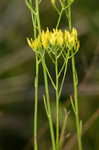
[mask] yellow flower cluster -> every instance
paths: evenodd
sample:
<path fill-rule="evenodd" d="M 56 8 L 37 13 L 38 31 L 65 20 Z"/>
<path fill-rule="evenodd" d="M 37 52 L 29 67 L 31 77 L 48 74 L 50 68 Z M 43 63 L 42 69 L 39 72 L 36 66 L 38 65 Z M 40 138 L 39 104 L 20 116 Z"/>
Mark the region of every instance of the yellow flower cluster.
<path fill-rule="evenodd" d="M 35 40 L 31 39 L 27 39 L 28 45 L 35 51 L 42 48 L 47 49 L 51 46 L 52 47 L 54 46 L 67 48 L 70 49 L 78 49 L 79 47 L 79 42 L 77 36 L 77 32 L 75 28 L 73 28 L 71 32 L 70 32 L 66 30 L 62 31 L 63 30 L 53 29 L 53 31 L 49 31 L 49 29 L 45 30 L 47 31 L 42 31 L 40 35 L 38 35 L 38 36 Z"/>

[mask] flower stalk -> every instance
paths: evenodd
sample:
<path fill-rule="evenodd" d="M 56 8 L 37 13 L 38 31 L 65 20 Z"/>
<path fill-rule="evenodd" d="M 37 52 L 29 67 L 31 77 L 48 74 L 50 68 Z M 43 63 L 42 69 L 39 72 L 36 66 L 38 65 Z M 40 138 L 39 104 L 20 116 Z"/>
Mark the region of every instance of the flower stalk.
<path fill-rule="evenodd" d="M 82 150 L 82 145 L 81 136 L 81 132 L 82 128 L 81 130 L 81 125 L 79 117 L 79 113 L 78 98 L 78 80 L 75 64 L 75 57 L 73 54 L 71 58 L 72 62 L 72 67 L 73 81 L 74 96 L 74 105 L 73 102 L 71 102 L 72 104 L 75 116 L 76 124 L 77 137 L 78 145 L 78 149 L 81 150 Z M 67 11 L 68 11 L 67 17 L 68 19 L 69 30 L 71 31 L 72 27 L 71 18 L 71 7 L 69 7 Z"/>
<path fill-rule="evenodd" d="M 74 109 L 75 113 L 74 111 L 75 115 L 76 123 L 77 137 L 78 145 L 79 150 L 82 150 L 81 134 L 81 126 L 79 116 L 78 102 L 78 83 L 77 74 L 75 66 L 75 59 L 73 55 L 72 60 L 72 69 L 73 77 L 74 91 L 74 101 L 75 99 Z"/>
<path fill-rule="evenodd" d="M 55 65 L 56 79 L 56 149 L 58 150 L 59 148 L 59 85 L 58 72 L 58 64 L 57 55 L 56 57 Z"/>
<path fill-rule="evenodd" d="M 35 83 L 35 94 L 34 109 L 34 150 L 38 150 L 37 133 L 37 127 L 38 113 L 38 82 L 39 74 L 38 76 L 39 72 L 39 59 L 38 54 L 34 55 L 36 56 L 36 68 Z M 38 0 L 35 0 L 35 8 L 33 8 L 33 5 L 32 0 L 26 0 L 26 4 L 29 9 L 31 13 L 32 20 L 33 30 L 34 28 L 33 33 L 35 39 L 37 35 L 37 33 L 38 31 L 40 35 L 40 29 L 41 31 L 40 25 L 39 10 L 39 4 Z M 33 47 L 32 48 L 33 50 Z"/>
<path fill-rule="evenodd" d="M 37 137 L 37 125 L 38 111 L 38 77 L 39 69 L 38 56 L 36 56 L 36 71 L 35 84 L 35 98 L 34 111 L 34 150 L 38 150 Z"/>
<path fill-rule="evenodd" d="M 44 76 L 45 86 L 46 100 L 44 96 L 44 103 L 47 115 L 49 123 L 51 136 L 52 145 L 52 149 L 55 150 L 56 150 L 55 141 L 54 132 L 53 127 L 53 123 L 51 111 L 50 100 L 49 92 L 48 83 L 48 79 L 46 69 L 46 65 L 45 67 L 46 63 L 45 65 L 45 59 L 46 58 L 42 57 L 42 63 Z"/>

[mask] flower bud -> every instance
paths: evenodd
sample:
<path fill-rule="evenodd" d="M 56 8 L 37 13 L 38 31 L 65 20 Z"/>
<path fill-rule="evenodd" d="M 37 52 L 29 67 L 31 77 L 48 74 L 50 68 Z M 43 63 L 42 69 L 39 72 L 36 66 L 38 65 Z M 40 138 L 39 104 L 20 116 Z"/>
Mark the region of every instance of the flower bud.
<path fill-rule="evenodd" d="M 56 0 L 50 0 L 53 5 L 55 5 Z"/>

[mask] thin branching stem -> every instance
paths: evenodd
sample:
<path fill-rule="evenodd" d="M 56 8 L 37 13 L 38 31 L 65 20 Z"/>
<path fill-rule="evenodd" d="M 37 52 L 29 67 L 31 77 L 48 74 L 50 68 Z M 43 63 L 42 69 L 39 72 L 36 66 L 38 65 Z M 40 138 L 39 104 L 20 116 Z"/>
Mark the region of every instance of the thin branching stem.
<path fill-rule="evenodd" d="M 45 58 L 43 56 L 42 60 L 42 64 L 44 76 L 45 86 L 46 99 L 47 103 L 46 101 L 47 107 L 48 111 L 47 109 L 48 114 L 47 112 L 48 115 L 47 115 L 49 123 L 51 136 L 52 144 L 52 149 L 55 150 L 56 150 L 55 141 L 54 133 L 53 126 L 52 118 L 51 111 L 50 101 L 49 92 L 48 83 L 48 79 L 47 75 L 45 62 Z"/>
<path fill-rule="evenodd" d="M 38 79 L 39 67 L 38 60 L 38 56 L 36 56 L 36 71 L 35 84 L 35 99 L 34 112 L 34 150 L 38 150 L 37 137 L 37 120 L 38 116 L 37 118 L 38 114 Z"/>
<path fill-rule="evenodd" d="M 60 23 L 63 11 L 63 10 L 62 8 L 60 14 L 59 12 L 59 17 L 57 22 L 56 29 L 58 28 Z"/>
<path fill-rule="evenodd" d="M 38 150 L 37 135 L 37 122 L 38 114 L 37 116 L 38 112 L 38 73 L 39 65 L 38 60 L 38 56 L 36 53 L 36 70 L 35 85 L 35 104 L 34 119 L 34 150 Z M 36 37 L 37 29 L 36 30 L 35 26 L 37 26 L 39 31 L 38 30 L 39 34 L 41 30 L 40 28 L 40 24 L 39 11 L 39 1 L 37 0 L 35 0 L 35 11 L 37 14 L 38 15 L 34 15 L 34 21 L 33 18 L 33 14 L 31 11 L 32 15 L 32 21 L 34 26 L 34 37 Z M 32 0 L 31 3 L 32 5 Z"/>
<path fill-rule="evenodd" d="M 62 128 L 61 131 L 60 138 L 60 142 L 59 140 L 60 144 L 60 149 L 62 149 L 62 146 L 65 138 L 64 137 L 66 127 L 68 118 L 70 112 L 67 112 L 65 109 L 64 111 L 65 115 Z"/>
<path fill-rule="evenodd" d="M 71 8 L 70 6 L 67 10 L 69 11 L 67 11 L 68 15 L 67 13 L 68 23 L 69 28 L 70 32 L 72 28 L 71 15 Z"/>
<path fill-rule="evenodd" d="M 82 150 L 81 135 L 81 129 L 79 116 L 78 103 L 78 92 L 77 85 L 78 87 L 77 82 L 77 75 L 75 67 L 75 60 L 73 55 L 72 60 L 72 67 L 73 77 L 74 89 L 74 93 L 75 107 L 75 112 L 76 122 L 77 134 L 78 146 L 79 150 Z"/>
<path fill-rule="evenodd" d="M 63 76 L 60 87 L 59 92 L 59 98 L 60 98 L 63 86 L 66 74 L 67 71 L 68 59 L 64 61 L 67 61 L 65 63 L 65 67 Z"/>
<path fill-rule="evenodd" d="M 58 60 L 56 55 L 55 65 L 56 79 L 56 146 L 57 150 L 59 149 L 59 86 L 58 73 Z"/>
<path fill-rule="evenodd" d="M 74 94 L 74 101 L 73 110 L 75 110 L 74 114 L 75 114 L 76 125 L 77 135 L 78 146 L 79 150 L 82 150 L 82 146 L 81 135 L 81 128 L 79 116 L 78 101 L 78 81 L 77 74 L 75 66 L 75 57 L 73 54 L 71 59 L 72 61 L 72 68 L 73 80 Z M 67 16 L 68 18 L 69 30 L 71 31 L 72 26 L 71 19 L 71 7 L 69 7 L 67 12 L 68 12 Z"/>
<path fill-rule="evenodd" d="M 36 16 L 37 20 L 38 31 L 40 35 L 41 33 L 41 29 L 40 22 L 39 9 L 39 0 L 35 0 L 35 4 L 36 6 L 35 5 L 37 14 Z"/>
<path fill-rule="evenodd" d="M 46 65 L 45 65 L 47 73 L 51 82 L 54 89 L 56 89 L 56 87 L 54 82 L 48 69 Z"/>
<path fill-rule="evenodd" d="M 37 53 L 36 55 L 36 69 L 35 84 L 35 97 L 34 112 L 34 150 L 38 150 L 37 135 L 37 126 L 38 112 L 38 80 L 39 66 L 39 61 Z M 38 29 L 40 34 L 40 25 L 39 10 L 39 4 L 38 0 L 35 0 L 36 7 L 33 9 L 33 7 L 32 0 L 26 0 L 26 3 L 31 12 L 32 21 L 33 29 L 34 38 L 36 38 L 37 34 L 37 31 Z"/>
<path fill-rule="evenodd" d="M 60 77 L 62 72 L 63 72 L 65 65 L 65 60 L 61 68 L 59 73 L 58 74 L 58 79 Z"/>
<path fill-rule="evenodd" d="M 37 135 L 37 126 L 38 112 L 38 78 L 39 68 L 38 57 L 36 54 L 36 69 L 35 84 L 35 94 L 34 109 L 34 150 L 38 150 Z M 33 10 L 32 0 L 28 0 L 30 1 L 26 0 L 27 7 L 30 9 L 31 13 L 32 20 L 33 30 L 34 38 L 36 38 L 36 34 L 37 32 L 35 26 L 36 28 L 36 14 L 34 13 L 35 11 L 35 9 Z"/>

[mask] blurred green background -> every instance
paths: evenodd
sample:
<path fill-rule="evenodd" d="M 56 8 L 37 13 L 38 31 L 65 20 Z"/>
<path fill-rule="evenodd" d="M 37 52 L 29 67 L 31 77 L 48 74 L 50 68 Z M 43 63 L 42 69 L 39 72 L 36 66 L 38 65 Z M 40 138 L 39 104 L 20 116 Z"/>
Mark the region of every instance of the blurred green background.
<path fill-rule="evenodd" d="M 0 0 L 0 150 L 28 150 L 32 149 L 33 122 L 34 100 L 34 88 L 35 66 L 35 59 L 34 54 L 28 46 L 25 38 L 32 36 L 32 28 L 31 17 L 29 12 L 25 5 L 25 1 L 19 0 Z M 83 142 L 84 150 L 99 150 L 99 5 L 97 0 L 92 1 L 88 0 L 76 0 L 72 8 L 72 21 L 74 26 L 78 29 L 80 42 L 81 47 L 79 52 L 76 57 L 76 62 L 79 80 L 79 98 L 80 116 L 86 126 L 85 127 L 86 132 L 84 134 L 83 138 Z M 42 97 L 44 90 L 42 71 L 40 72 L 39 89 L 39 110 L 38 129 L 38 133 L 39 149 L 44 150 L 48 149 L 48 145 L 50 148 L 50 135 L 45 112 L 43 104 Z M 42 0 L 40 8 L 41 23 L 43 29 L 47 27 L 52 28 L 54 27 L 58 17 L 56 13 L 50 3 L 50 0 Z M 65 84 L 64 86 L 61 99 L 60 101 L 61 105 L 61 110 L 63 110 L 65 105 L 69 111 L 71 109 L 68 98 L 69 95 L 72 94 L 72 88 L 71 86 L 72 78 L 69 71 L 67 75 L 67 87 Z M 66 141 L 63 150 L 70 150 L 69 146 L 73 145 L 73 143 L 66 145 L 75 133 L 74 124 L 74 119 L 71 110 L 71 116 L 68 122 L 66 133 Z M 63 16 L 60 26 L 62 28 L 66 28 L 67 24 Z M 55 121 L 54 112 L 54 101 L 51 102 L 53 103 L 53 121 Z M 54 99 L 54 93 L 51 89 L 51 94 L 52 100 Z M 60 114 L 60 117 L 63 117 L 62 114 Z M 77 150 L 78 149 L 73 147 L 73 149 Z"/>

